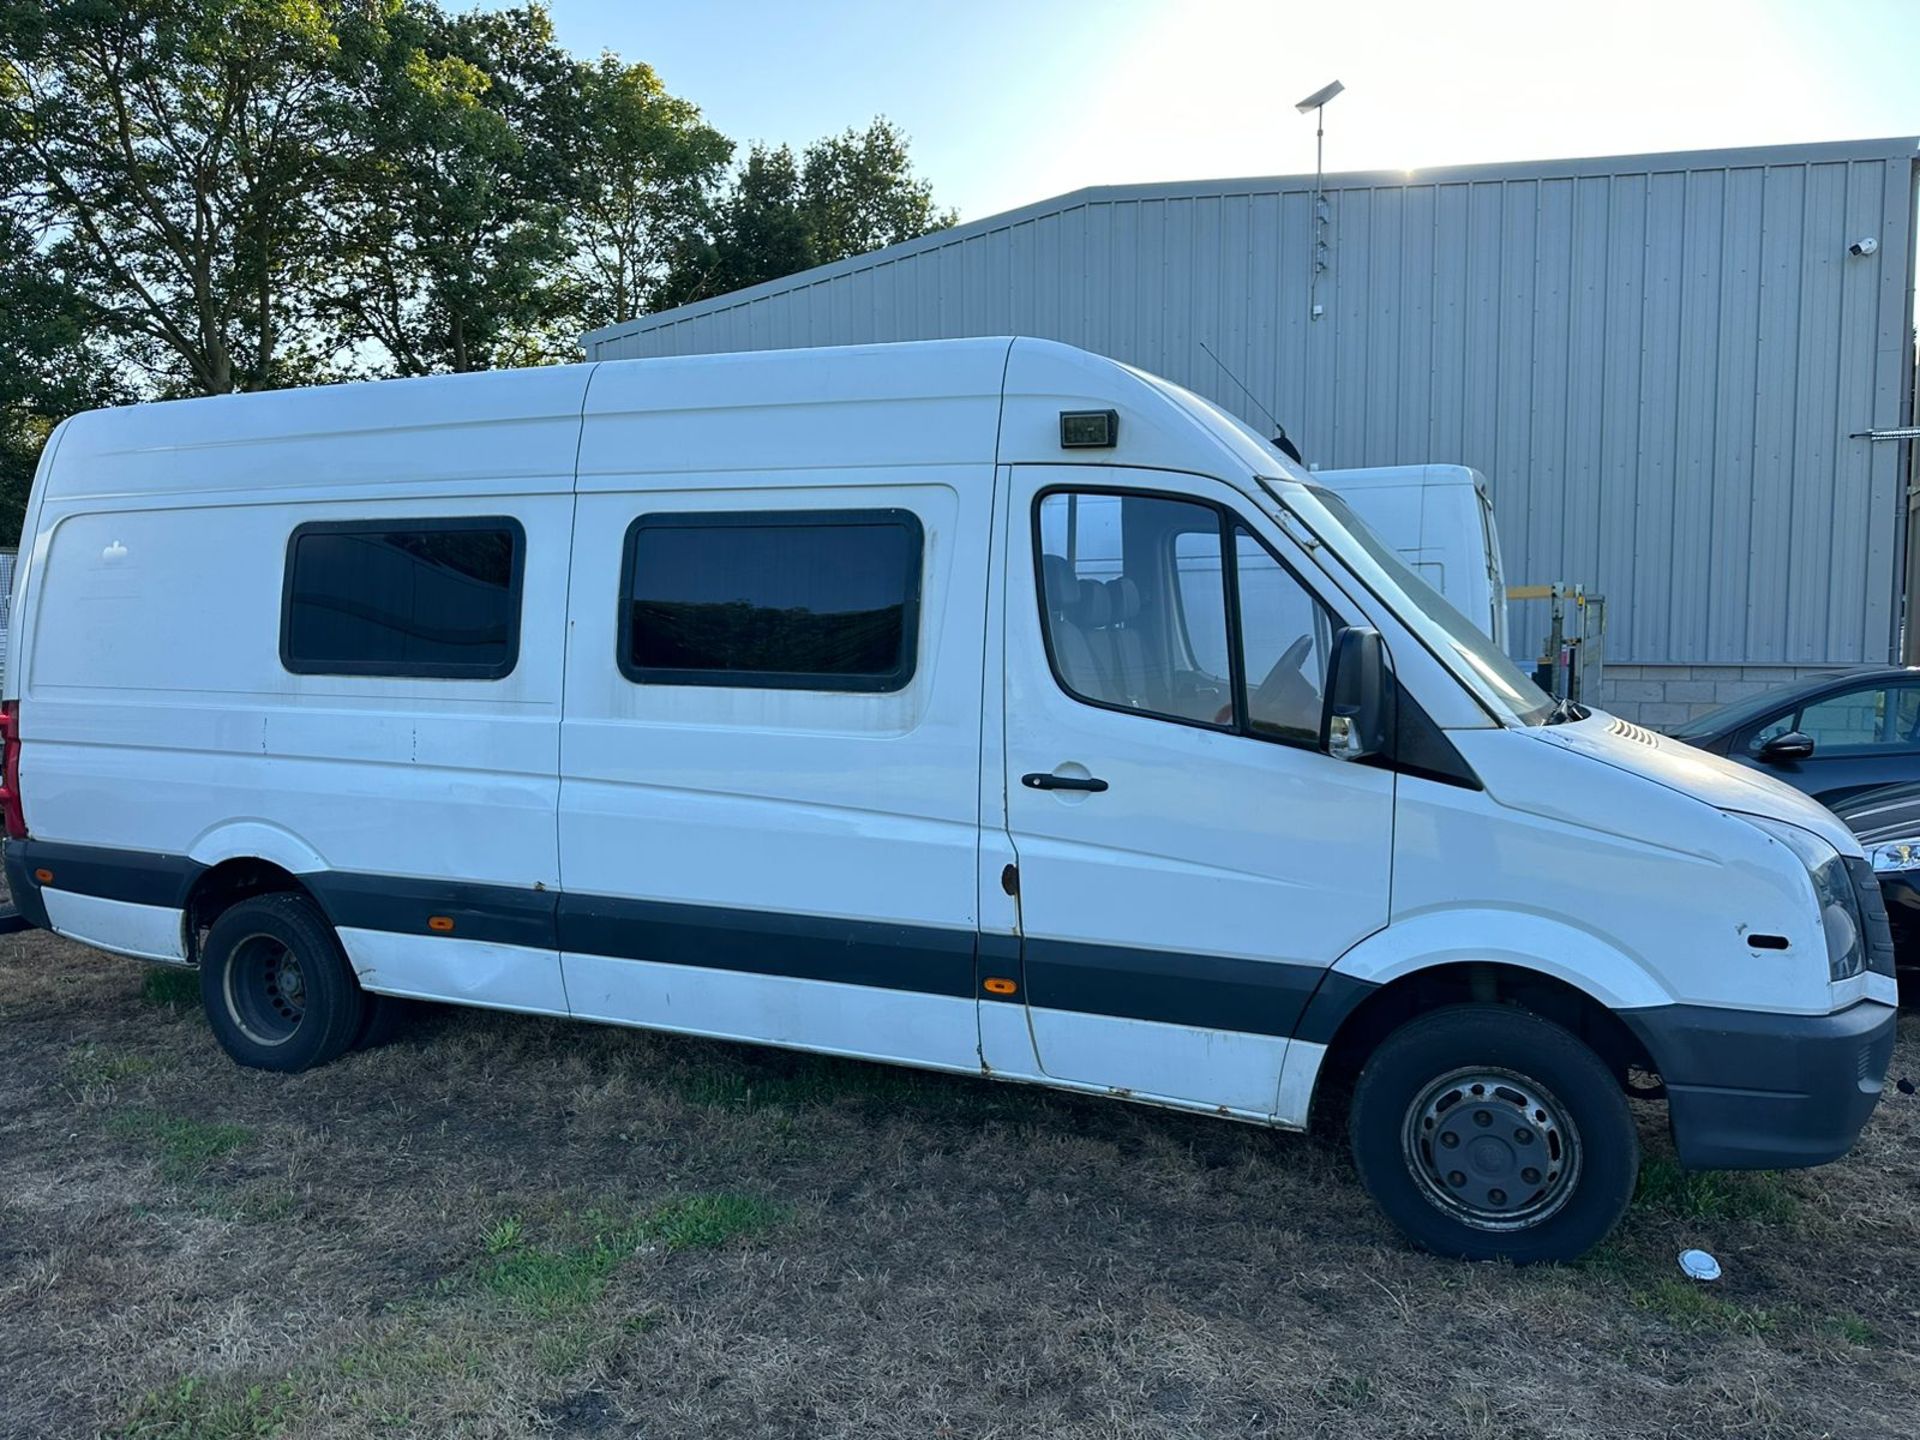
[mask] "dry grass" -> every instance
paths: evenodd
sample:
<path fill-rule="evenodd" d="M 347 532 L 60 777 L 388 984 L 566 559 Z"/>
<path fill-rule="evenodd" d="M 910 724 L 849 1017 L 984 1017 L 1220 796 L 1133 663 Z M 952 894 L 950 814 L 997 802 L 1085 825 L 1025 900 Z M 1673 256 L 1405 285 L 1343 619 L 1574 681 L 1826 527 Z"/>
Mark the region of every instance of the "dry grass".
<path fill-rule="evenodd" d="M 1914 1436 L 1920 1426 L 1920 1101 L 1893 1091 L 1850 1161 L 1805 1175 L 1684 1176 L 1646 1113 L 1649 1165 L 1640 1200 L 1611 1246 L 1581 1268 L 1522 1271 L 1436 1262 L 1408 1251 L 1372 1212 L 1337 1146 L 1106 1102 L 521 1017 L 427 1011 L 399 1043 L 299 1078 L 244 1072 L 229 1064 L 172 978 L 36 934 L 0 942 L 0 1435 L 28 1437 L 713 1436 L 1330 1436 L 1369 1437 Z M 1673 1255 L 1691 1243 L 1718 1253 L 1728 1274 L 1711 1290 L 1680 1282 Z M 1920 1023 L 1907 1022 L 1895 1072 L 1920 1075 Z"/>

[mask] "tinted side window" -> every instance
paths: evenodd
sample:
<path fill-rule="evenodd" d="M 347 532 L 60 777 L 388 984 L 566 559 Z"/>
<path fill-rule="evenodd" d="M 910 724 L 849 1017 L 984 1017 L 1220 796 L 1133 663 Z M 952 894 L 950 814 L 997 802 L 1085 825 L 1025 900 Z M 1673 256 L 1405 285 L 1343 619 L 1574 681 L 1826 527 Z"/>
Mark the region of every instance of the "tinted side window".
<path fill-rule="evenodd" d="M 295 673 L 497 679 L 510 673 L 516 665 L 525 540 L 521 525 L 509 517 L 467 519 L 312 523 L 298 527 L 290 538 L 283 601 L 281 652 L 284 666 Z"/>
<path fill-rule="evenodd" d="M 915 670 L 923 543 L 920 521 L 908 510 L 649 515 L 636 520 L 626 536 L 619 660 L 628 677 L 640 683 L 884 692 L 902 689 Z"/>

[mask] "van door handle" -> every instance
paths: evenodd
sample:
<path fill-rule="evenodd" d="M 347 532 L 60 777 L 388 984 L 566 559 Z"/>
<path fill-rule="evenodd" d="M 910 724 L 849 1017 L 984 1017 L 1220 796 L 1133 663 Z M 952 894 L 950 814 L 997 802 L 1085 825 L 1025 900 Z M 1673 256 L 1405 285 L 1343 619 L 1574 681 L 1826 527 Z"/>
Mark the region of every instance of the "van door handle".
<path fill-rule="evenodd" d="M 1064 776 L 1051 773 L 1037 772 L 1022 776 L 1022 785 L 1039 790 L 1069 790 L 1099 793 L 1107 791 L 1110 785 L 1105 780 L 1093 777 Z"/>

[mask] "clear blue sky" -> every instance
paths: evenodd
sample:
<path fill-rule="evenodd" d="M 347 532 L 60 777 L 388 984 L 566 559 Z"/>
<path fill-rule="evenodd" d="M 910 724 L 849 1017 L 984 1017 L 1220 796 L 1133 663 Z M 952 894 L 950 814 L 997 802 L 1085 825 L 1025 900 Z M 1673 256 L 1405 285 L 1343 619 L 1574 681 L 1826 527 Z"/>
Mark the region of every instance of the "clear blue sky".
<path fill-rule="evenodd" d="M 1413 3 L 1409 0 L 965 0 L 818 0 L 809 6 L 754 0 L 551 0 L 561 42 L 582 55 L 607 49 L 652 64 L 672 91 L 700 105 L 711 122 L 734 138 L 796 145 L 884 113 L 905 128 L 939 199 L 972 219 L 1089 184 L 1312 171 L 1312 123 L 1292 103 L 1335 77 L 1349 88 L 1327 111 L 1329 169 L 1412 169 L 1500 160 L 1920 133 L 1920 0 L 1624 0 L 1620 3 Z"/>

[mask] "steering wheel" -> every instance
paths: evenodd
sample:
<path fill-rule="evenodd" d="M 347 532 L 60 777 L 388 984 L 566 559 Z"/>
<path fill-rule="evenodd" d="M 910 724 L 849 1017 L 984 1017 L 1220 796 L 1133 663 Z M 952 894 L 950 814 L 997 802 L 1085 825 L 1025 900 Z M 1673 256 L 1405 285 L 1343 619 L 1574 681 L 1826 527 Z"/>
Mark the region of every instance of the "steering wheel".
<path fill-rule="evenodd" d="M 1313 637 L 1309 634 L 1301 636 L 1288 646 L 1265 677 L 1249 696 L 1249 708 L 1271 708 L 1267 705 L 1256 706 L 1256 702 L 1273 702 L 1285 688 L 1289 680 L 1296 677 L 1312 646 Z M 1231 722 L 1233 709 L 1231 702 L 1216 714 L 1214 723 L 1223 724 Z"/>

